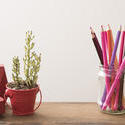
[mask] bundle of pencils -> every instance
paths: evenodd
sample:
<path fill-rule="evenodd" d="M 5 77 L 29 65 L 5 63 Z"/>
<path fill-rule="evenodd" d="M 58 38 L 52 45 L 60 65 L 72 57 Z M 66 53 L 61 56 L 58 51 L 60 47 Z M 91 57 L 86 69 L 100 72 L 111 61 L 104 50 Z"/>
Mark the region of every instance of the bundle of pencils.
<path fill-rule="evenodd" d="M 100 46 L 97 36 L 91 26 L 90 28 L 93 42 L 95 47 L 101 64 L 105 70 L 105 74 L 110 74 L 110 77 L 107 77 L 107 75 L 105 75 L 105 87 L 101 100 L 101 104 L 100 108 L 103 110 L 109 109 L 109 108 L 113 111 L 120 111 L 124 109 L 125 109 L 123 91 L 124 79 L 125 61 L 125 51 L 124 47 L 125 35 L 125 30 L 122 30 L 122 29 L 121 25 L 119 29 L 117 32 L 116 38 L 114 43 L 112 31 L 110 25 L 108 25 L 108 30 L 105 30 L 103 25 L 102 27 L 101 25 L 101 44 Z M 119 43 L 120 41 L 120 47 L 119 57 L 117 60 L 117 50 Z M 114 77 L 113 73 L 112 73 L 115 68 L 115 70 L 116 72 Z M 109 72 L 106 71 L 108 70 Z M 121 36 L 121 40 L 120 38 Z"/>

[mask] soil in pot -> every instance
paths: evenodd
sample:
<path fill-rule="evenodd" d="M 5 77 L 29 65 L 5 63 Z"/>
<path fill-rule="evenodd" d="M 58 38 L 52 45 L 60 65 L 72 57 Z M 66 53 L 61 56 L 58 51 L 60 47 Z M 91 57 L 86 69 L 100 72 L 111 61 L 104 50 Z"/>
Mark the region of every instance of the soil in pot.
<path fill-rule="evenodd" d="M 31 85 L 33 86 L 27 86 L 27 84 L 23 81 L 22 83 L 17 85 L 15 82 L 11 82 L 7 84 L 7 87 L 11 89 L 16 89 L 17 90 L 22 89 L 26 90 L 24 89 L 30 89 L 38 87 L 38 85 L 36 84 Z"/>

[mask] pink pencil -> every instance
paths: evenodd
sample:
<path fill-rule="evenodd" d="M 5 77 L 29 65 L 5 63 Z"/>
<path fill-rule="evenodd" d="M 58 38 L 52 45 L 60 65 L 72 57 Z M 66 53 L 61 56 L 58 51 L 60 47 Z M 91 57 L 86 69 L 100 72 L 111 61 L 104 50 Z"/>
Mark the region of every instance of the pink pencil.
<path fill-rule="evenodd" d="M 106 49 L 106 41 L 105 32 L 102 25 L 101 27 L 102 30 L 101 35 L 102 46 L 103 56 L 104 68 L 107 68 L 108 66 L 107 58 Z M 106 75 L 105 79 L 106 83 L 106 89 L 108 95 L 108 93 L 110 88 L 109 79 Z"/>
<path fill-rule="evenodd" d="M 118 99 L 117 99 L 117 105 L 119 109 L 122 107 L 122 97 L 123 97 L 122 94 L 123 94 L 123 82 L 125 81 L 123 80 L 123 82 L 120 82 L 120 80 L 119 80 L 120 84 L 119 84 Z M 122 63 L 122 59 L 123 59 L 123 52 L 124 52 L 124 40 L 125 40 L 125 30 L 123 31 L 121 39 L 120 54 L 119 54 L 119 67 L 121 64 Z M 121 81 L 122 81 L 122 80 Z"/>
<path fill-rule="evenodd" d="M 125 31 L 123 31 L 121 39 L 120 51 L 119 58 L 119 67 L 121 65 L 123 56 L 124 43 Z"/>
<path fill-rule="evenodd" d="M 105 30 L 105 39 L 106 49 L 108 52 L 108 43 L 107 32 Z"/>
<path fill-rule="evenodd" d="M 102 110 L 105 110 L 107 106 L 109 103 L 114 91 L 118 84 L 120 84 L 119 81 L 120 76 L 121 76 L 124 71 L 125 67 L 125 57 L 122 62 L 122 64 L 121 64 L 116 76 L 114 81 L 110 89 L 109 93 L 108 93 L 105 101 L 103 105 Z"/>

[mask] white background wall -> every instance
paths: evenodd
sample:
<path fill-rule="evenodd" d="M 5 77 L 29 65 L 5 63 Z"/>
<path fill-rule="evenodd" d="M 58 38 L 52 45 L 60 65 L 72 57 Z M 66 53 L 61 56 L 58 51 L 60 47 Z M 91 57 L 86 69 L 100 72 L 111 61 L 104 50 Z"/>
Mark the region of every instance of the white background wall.
<path fill-rule="evenodd" d="M 100 37 L 100 24 L 111 24 L 114 30 L 114 36 L 120 24 L 125 24 L 125 2 L 122 0 L 58 0 L 0 0 L 0 63 L 5 65 L 8 81 L 12 81 L 11 75 L 12 61 L 12 57 L 18 55 L 22 58 L 24 54 L 24 44 L 25 32 L 28 30 L 32 30 L 36 37 L 36 49 L 39 48 L 37 52 L 42 52 L 42 60 L 41 69 L 39 75 L 39 82 L 42 90 L 43 96 L 43 100 L 46 101 L 96 101 L 98 88 L 97 80 L 97 76 L 99 61 L 94 47 L 91 38 L 89 27 L 92 26 Z"/>

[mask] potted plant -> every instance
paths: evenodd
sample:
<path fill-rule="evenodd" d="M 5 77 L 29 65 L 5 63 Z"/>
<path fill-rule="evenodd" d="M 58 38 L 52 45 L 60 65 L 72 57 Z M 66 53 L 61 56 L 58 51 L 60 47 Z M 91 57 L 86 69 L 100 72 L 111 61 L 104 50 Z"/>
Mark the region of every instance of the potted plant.
<path fill-rule="evenodd" d="M 25 48 L 25 55 L 23 59 L 24 67 L 24 76 L 26 77 L 22 78 L 20 75 L 20 62 L 18 56 L 13 58 L 13 63 L 12 74 L 13 82 L 11 82 L 7 84 L 7 88 L 5 94 L 5 98 L 9 97 L 10 99 L 13 112 L 13 114 L 18 115 L 27 115 L 31 114 L 40 106 L 41 100 L 41 92 L 37 83 L 38 75 L 39 69 L 40 71 L 41 54 L 37 55 L 33 50 L 35 43 L 31 41 L 34 39 L 34 34 L 33 36 L 32 31 L 28 31 L 27 33 L 26 31 L 26 36 L 25 43 L 26 41 Z M 40 91 L 40 102 L 37 108 L 35 110 L 34 108 L 36 97 L 36 93 L 37 95 L 38 91 Z"/>

